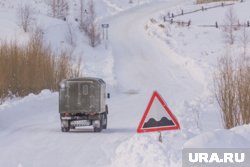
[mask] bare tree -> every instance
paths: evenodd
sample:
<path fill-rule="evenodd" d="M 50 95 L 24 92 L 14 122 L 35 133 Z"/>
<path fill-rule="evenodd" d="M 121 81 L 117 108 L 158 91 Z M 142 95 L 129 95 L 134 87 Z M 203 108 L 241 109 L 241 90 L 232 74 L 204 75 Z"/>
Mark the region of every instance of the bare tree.
<path fill-rule="evenodd" d="M 88 7 L 86 13 L 86 17 L 83 22 L 83 26 L 82 27 L 87 36 L 88 36 L 90 45 L 93 47 L 97 46 L 100 42 L 101 38 L 100 31 L 100 27 L 97 21 L 96 17 L 95 6 L 93 0 L 90 0 L 88 3 Z"/>
<path fill-rule="evenodd" d="M 72 26 L 71 26 L 69 22 L 67 22 L 67 31 L 65 37 L 66 41 L 73 47 L 77 46 L 76 45 L 76 35 L 74 31 Z"/>
<path fill-rule="evenodd" d="M 231 45 L 234 44 L 235 40 L 236 36 L 235 38 L 235 34 L 234 32 L 237 28 L 236 26 L 238 22 L 238 19 L 233 7 L 230 7 L 228 11 L 227 11 L 225 16 L 223 30 L 224 34 L 225 42 Z"/>
<path fill-rule="evenodd" d="M 85 32 L 87 35 L 89 22 L 88 16 L 89 18 L 87 9 L 84 8 L 85 2 L 85 0 L 79 0 L 80 2 L 80 15 L 79 26 L 80 30 Z"/>
<path fill-rule="evenodd" d="M 84 21 L 84 16 L 86 13 L 84 7 L 84 0 L 79 0 L 80 2 L 80 27 Z"/>
<path fill-rule="evenodd" d="M 100 43 L 100 37 L 101 39 L 100 31 L 100 27 L 98 23 L 97 22 L 96 17 L 95 8 L 93 0 L 90 0 L 89 7 L 89 20 L 90 18 L 89 23 L 90 21 L 89 31 L 90 43 L 92 47 L 94 47 Z"/>
<path fill-rule="evenodd" d="M 166 23 L 165 26 L 165 32 L 167 36 L 171 36 L 171 25 L 168 23 Z"/>
<path fill-rule="evenodd" d="M 18 7 L 17 15 L 19 22 L 20 25 L 24 31 L 24 32 L 28 32 L 32 22 L 34 18 L 33 19 L 34 12 L 31 6 L 27 4 L 23 5 L 24 4 L 20 4 Z"/>
<path fill-rule="evenodd" d="M 67 0 L 49 0 L 49 4 L 51 8 L 52 16 L 56 18 L 65 18 L 68 14 L 69 6 Z"/>
<path fill-rule="evenodd" d="M 249 43 L 249 39 L 250 41 L 249 37 L 249 33 L 248 35 L 246 28 L 246 25 L 244 25 L 241 33 L 240 40 L 241 44 L 243 48 L 243 55 L 244 57 L 247 56 L 247 50 Z"/>
<path fill-rule="evenodd" d="M 97 46 L 100 42 L 100 38 L 101 34 L 100 36 L 100 31 L 96 23 L 91 23 L 90 27 L 89 28 L 89 41 L 91 46 L 93 47 Z"/>

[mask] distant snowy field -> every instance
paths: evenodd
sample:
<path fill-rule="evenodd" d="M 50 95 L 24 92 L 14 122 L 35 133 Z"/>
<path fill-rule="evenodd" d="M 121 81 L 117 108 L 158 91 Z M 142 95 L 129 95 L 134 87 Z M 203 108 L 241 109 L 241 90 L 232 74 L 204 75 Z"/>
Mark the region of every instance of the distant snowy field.
<path fill-rule="evenodd" d="M 55 51 L 63 49 L 72 50 L 74 58 L 82 57 L 83 72 L 85 76 L 101 77 L 108 83 L 108 90 L 111 94 L 111 98 L 108 102 L 109 106 L 108 129 L 99 134 L 93 133 L 90 127 L 79 132 L 61 133 L 58 109 L 58 94 L 45 90 L 38 95 L 31 94 L 24 98 L 15 98 L 7 101 L 0 106 L 0 166 L 7 167 L 52 167 L 56 166 L 65 167 L 128 167 L 150 167 L 154 166 L 165 167 L 182 167 L 182 148 L 250 148 L 250 126 L 246 125 L 227 130 L 223 129 L 218 106 L 214 98 L 212 76 L 216 66 L 217 60 L 225 51 L 221 29 L 201 27 L 198 25 L 222 23 L 228 7 L 213 9 L 176 18 L 176 20 L 187 21 L 191 19 L 192 22 L 190 28 L 173 25 L 167 28 L 170 35 L 166 35 L 166 30 L 158 26 L 162 23 L 162 16 L 169 12 L 177 12 L 181 9 L 190 10 L 200 8 L 202 5 L 195 5 L 193 0 L 134 0 L 130 5 L 127 0 L 94 0 L 96 4 L 97 15 L 101 23 L 110 23 L 110 39 L 106 50 L 104 42 L 94 49 L 89 46 L 86 36 L 80 32 L 76 23 L 78 0 L 72 0 L 70 4 L 71 8 L 67 20 L 74 30 L 76 43 L 75 47 L 70 46 L 64 37 L 67 31 L 67 23 L 62 20 L 55 19 L 47 15 L 49 8 L 44 0 L 22 1 L 31 4 L 35 10 L 34 24 L 41 27 L 44 31 L 45 41 L 52 46 Z M 154 89 L 158 90 L 181 124 L 181 130 L 175 131 L 163 132 L 163 143 L 158 143 L 158 133 L 136 134 L 136 129 Z M 0 37 L 1 41 L 10 40 L 17 40 L 20 44 L 29 40 L 30 33 L 24 33 L 18 24 L 16 13 L 19 0 L 0 0 Z M 249 11 L 250 1 L 235 4 L 234 8 L 240 21 L 244 22 L 250 19 Z M 234 47 L 234 53 L 240 53 L 242 49 L 238 39 Z M 156 24 L 149 20 L 155 18 Z M 237 34 L 241 34 L 240 29 Z"/>

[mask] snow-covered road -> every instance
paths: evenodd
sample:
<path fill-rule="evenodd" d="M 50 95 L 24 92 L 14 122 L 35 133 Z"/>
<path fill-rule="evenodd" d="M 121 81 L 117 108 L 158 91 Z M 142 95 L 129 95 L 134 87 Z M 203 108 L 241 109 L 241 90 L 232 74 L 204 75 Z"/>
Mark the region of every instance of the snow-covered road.
<path fill-rule="evenodd" d="M 12 102 L 6 103 L 0 107 L 1 116 L 0 119 L 0 149 L 5 151 L 0 151 L 0 166 L 7 167 L 52 167 L 56 166 L 61 167 L 101 167 L 110 166 L 115 153 L 115 150 L 121 143 L 135 134 L 136 128 L 153 90 L 157 90 L 162 93 L 163 97 L 169 97 L 167 101 L 180 115 L 183 110 L 185 102 L 195 97 L 203 91 L 203 85 L 190 74 L 189 69 L 185 67 L 184 60 L 169 49 L 165 43 L 154 37 L 147 36 L 145 29 L 145 23 L 162 9 L 175 6 L 185 2 L 185 0 L 171 0 L 167 2 L 156 2 L 131 9 L 114 16 L 107 20 L 110 24 L 110 44 L 114 58 L 114 73 L 119 87 L 110 91 L 114 94 L 109 102 L 110 108 L 110 112 L 107 130 L 99 134 L 84 131 L 65 133 L 60 133 L 60 124 L 58 110 L 58 94 L 45 91 L 38 96 L 31 95 L 23 99 Z"/>
<path fill-rule="evenodd" d="M 199 67 L 199 63 L 189 58 L 177 54 L 163 41 L 154 36 L 147 34 L 146 27 L 147 22 L 152 18 L 157 16 L 161 10 L 176 7 L 188 1 L 180 0 L 171 1 L 165 2 L 160 2 L 152 4 L 147 4 L 142 7 L 132 9 L 121 13 L 110 20 L 110 40 L 113 51 L 113 56 L 115 61 L 114 68 L 114 73 L 118 83 L 119 89 L 124 92 L 141 94 L 141 101 L 147 101 L 153 91 L 155 90 L 159 91 L 173 109 L 182 112 L 184 103 L 190 101 L 194 98 L 199 97 L 206 89 L 206 84 L 204 71 Z M 193 65 L 187 65 L 188 63 Z"/>

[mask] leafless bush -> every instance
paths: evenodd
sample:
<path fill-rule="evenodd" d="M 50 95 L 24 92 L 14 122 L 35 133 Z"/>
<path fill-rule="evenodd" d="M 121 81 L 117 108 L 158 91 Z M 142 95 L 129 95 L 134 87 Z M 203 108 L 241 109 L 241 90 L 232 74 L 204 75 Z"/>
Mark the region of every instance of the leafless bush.
<path fill-rule="evenodd" d="M 87 32 L 88 23 L 87 14 L 87 10 L 84 8 L 85 2 L 84 0 L 79 0 L 80 2 L 80 14 L 79 27 L 81 31 Z"/>
<path fill-rule="evenodd" d="M 73 47 L 76 47 L 76 35 L 73 28 L 70 24 L 70 23 L 67 22 L 67 31 L 65 35 L 65 38 L 68 43 Z"/>
<path fill-rule="evenodd" d="M 53 17 L 58 18 L 65 18 L 68 14 L 69 6 L 67 0 L 49 0 L 49 2 L 48 3 L 51 8 L 51 12 Z"/>
<path fill-rule="evenodd" d="M 25 46 L 20 46 L 15 42 L 5 42 L 0 45 L 0 99 L 3 99 L 11 94 L 15 96 L 24 96 L 30 93 L 38 93 L 44 89 L 49 89 L 54 91 L 58 89 L 58 83 L 63 79 L 72 77 L 76 77 L 80 76 L 80 62 L 77 66 L 73 66 L 73 62 L 71 61 L 71 57 L 68 52 L 64 51 L 59 54 L 54 54 L 49 46 L 45 46 L 43 42 L 42 36 L 42 32 L 38 30 L 33 34 L 29 43 Z"/>
<path fill-rule="evenodd" d="M 246 56 L 242 55 L 237 59 L 233 61 L 232 57 L 227 54 L 227 55 L 223 57 L 219 60 L 218 67 L 218 71 L 214 78 L 216 97 L 221 110 L 225 128 L 231 128 L 237 126 L 237 125 L 248 124 L 250 123 L 250 65 L 249 60 Z"/>
<path fill-rule="evenodd" d="M 250 38 L 249 40 L 249 34 L 247 32 L 245 24 L 242 29 L 242 32 L 240 38 L 240 42 L 243 48 L 243 56 L 246 57 L 247 55 L 247 50 L 249 43 Z"/>
<path fill-rule="evenodd" d="M 242 33 L 239 39 L 240 44 L 243 48 L 243 54 L 235 55 L 234 54 L 235 60 L 233 60 L 231 55 L 227 54 L 219 60 L 218 67 L 218 73 L 216 73 L 214 81 L 215 85 L 216 98 L 221 110 L 225 128 L 231 128 L 237 126 L 237 125 L 248 124 L 250 123 L 250 64 L 247 51 L 249 40 L 245 27 L 242 29 Z M 229 46 L 235 43 L 236 36 L 234 32 L 238 27 L 236 27 L 237 23 L 237 17 L 233 9 L 234 8 L 230 8 L 226 14 L 225 25 L 223 29 L 226 44 L 230 44 Z"/>
<path fill-rule="evenodd" d="M 92 47 L 94 47 L 98 45 L 100 43 L 101 39 L 100 30 L 98 25 L 94 22 L 92 22 L 89 26 L 88 32 L 89 42 Z"/>
<path fill-rule="evenodd" d="M 168 23 L 166 23 L 165 28 L 165 32 L 167 36 L 171 36 L 171 25 Z"/>
<path fill-rule="evenodd" d="M 250 68 L 248 58 L 247 60 L 245 56 L 243 56 L 238 60 L 237 79 L 237 86 L 238 104 L 238 108 L 240 113 L 241 119 L 241 124 L 249 124 L 250 122 L 250 82 Z"/>
<path fill-rule="evenodd" d="M 215 93 L 217 101 L 222 112 L 222 116 L 224 123 L 225 128 L 230 128 L 235 126 L 238 125 L 239 120 L 237 110 L 237 81 L 235 77 L 235 73 L 233 61 L 230 55 L 228 53 L 220 59 L 218 65 L 218 70 L 214 77 L 215 89 Z"/>
<path fill-rule="evenodd" d="M 94 3 L 93 0 L 90 0 L 89 3 L 89 21 L 90 25 L 89 23 L 88 34 L 90 43 L 92 47 L 93 47 L 97 46 L 100 42 L 100 30 L 99 26 L 100 27 L 96 20 L 96 16 Z"/>
<path fill-rule="evenodd" d="M 84 31 L 87 36 L 88 36 L 89 40 L 89 44 L 93 47 L 97 46 L 100 43 L 101 39 L 100 27 L 98 23 L 97 22 L 96 17 L 95 6 L 93 0 L 89 0 L 87 8 L 87 9 L 85 12 L 83 5 L 84 5 L 84 1 L 82 0 L 80 0 L 80 30 Z"/>
<path fill-rule="evenodd" d="M 17 9 L 17 15 L 20 26 L 23 28 L 24 32 L 28 32 L 29 29 L 34 18 L 33 19 L 34 12 L 31 6 L 28 4 L 22 5 L 24 4 L 20 4 Z"/>
<path fill-rule="evenodd" d="M 228 11 L 226 12 L 224 21 L 223 32 L 224 37 L 225 41 L 225 43 L 227 43 L 231 45 L 234 44 L 235 40 L 235 35 L 234 31 L 238 29 L 237 28 L 236 26 L 238 22 L 238 19 L 233 7 L 230 7 Z"/>

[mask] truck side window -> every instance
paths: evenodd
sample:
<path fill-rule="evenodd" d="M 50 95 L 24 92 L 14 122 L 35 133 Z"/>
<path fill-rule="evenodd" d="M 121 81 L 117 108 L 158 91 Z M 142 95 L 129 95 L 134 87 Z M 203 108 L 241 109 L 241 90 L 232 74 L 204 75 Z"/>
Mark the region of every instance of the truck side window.
<path fill-rule="evenodd" d="M 88 85 L 83 85 L 82 90 L 83 95 L 88 95 Z"/>

